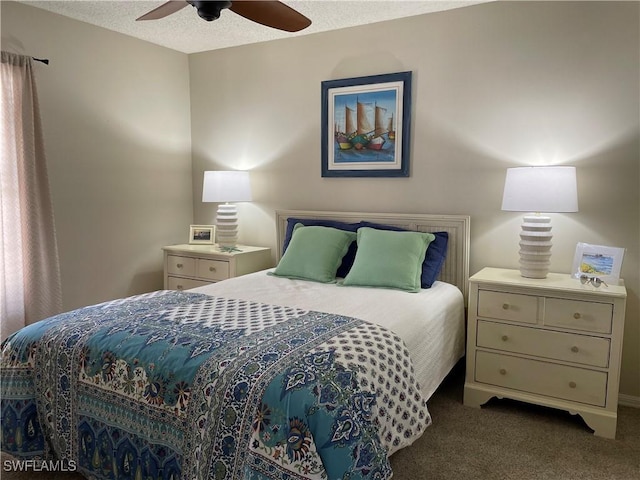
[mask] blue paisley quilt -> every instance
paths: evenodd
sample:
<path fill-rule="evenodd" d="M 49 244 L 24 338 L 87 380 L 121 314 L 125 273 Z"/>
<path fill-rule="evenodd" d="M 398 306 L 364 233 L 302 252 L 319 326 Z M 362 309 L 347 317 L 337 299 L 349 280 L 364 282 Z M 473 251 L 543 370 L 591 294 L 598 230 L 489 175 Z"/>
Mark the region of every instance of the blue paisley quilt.
<path fill-rule="evenodd" d="M 395 334 L 379 326 L 343 316 L 187 292 L 161 291 L 74 310 L 33 324 L 13 334 L 2 345 L 1 372 L 1 449 L 17 458 L 73 460 L 81 473 L 92 479 L 389 479 L 392 474 L 387 457 L 388 453 L 412 442 L 432 422 L 415 380 L 407 349 Z"/>

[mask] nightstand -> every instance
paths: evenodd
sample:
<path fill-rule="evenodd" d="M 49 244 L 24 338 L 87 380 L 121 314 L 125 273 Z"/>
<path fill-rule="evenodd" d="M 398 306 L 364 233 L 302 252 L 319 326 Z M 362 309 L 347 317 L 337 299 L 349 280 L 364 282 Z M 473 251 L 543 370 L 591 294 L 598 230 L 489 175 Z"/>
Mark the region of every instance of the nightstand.
<path fill-rule="evenodd" d="M 184 244 L 163 247 L 164 255 L 164 288 L 171 290 L 183 290 L 197 287 L 272 267 L 271 252 L 270 248 L 237 245 L 238 251 L 229 252 L 221 251 L 217 245 L 192 245 Z"/>
<path fill-rule="evenodd" d="M 479 407 L 493 397 L 508 398 L 565 410 L 573 414 L 579 414 L 598 436 L 615 439 L 621 355 L 625 315 L 626 289 L 622 284 L 596 287 L 582 283 L 568 274 L 550 273 L 546 279 L 523 278 L 518 270 L 485 268 L 470 278 L 470 287 L 464 404 L 468 406 Z"/>

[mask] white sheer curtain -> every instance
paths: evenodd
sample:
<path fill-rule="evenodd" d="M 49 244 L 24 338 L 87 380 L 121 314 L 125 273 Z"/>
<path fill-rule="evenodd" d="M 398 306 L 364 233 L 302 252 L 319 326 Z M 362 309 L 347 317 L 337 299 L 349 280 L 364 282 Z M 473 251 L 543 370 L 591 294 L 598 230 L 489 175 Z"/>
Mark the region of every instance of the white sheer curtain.
<path fill-rule="evenodd" d="M 1 121 L 0 204 L 0 312 L 1 336 L 3 340 L 10 334 L 24 326 L 61 311 L 61 292 L 59 267 L 53 215 L 35 81 L 31 57 L 10 53 L 2 51 L 1 56 L 1 81 L 2 93 L 0 103 L 2 115 Z"/>

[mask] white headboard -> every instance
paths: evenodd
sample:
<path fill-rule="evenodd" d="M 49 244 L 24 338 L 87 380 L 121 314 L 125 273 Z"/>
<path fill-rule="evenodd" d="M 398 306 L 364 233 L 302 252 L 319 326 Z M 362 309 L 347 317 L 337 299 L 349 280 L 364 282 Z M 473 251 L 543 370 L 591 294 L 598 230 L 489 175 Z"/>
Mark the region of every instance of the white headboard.
<path fill-rule="evenodd" d="M 449 235 L 448 248 L 446 259 L 438 279 L 445 282 L 456 285 L 462 292 L 467 304 L 468 294 L 469 266 L 470 232 L 470 216 L 456 215 L 413 214 L 341 212 L 294 210 L 276 210 L 277 239 L 277 260 L 281 257 L 288 217 L 301 218 L 334 220 L 352 223 L 358 222 L 362 220 L 400 227 L 408 230 L 424 232 L 446 231 Z"/>

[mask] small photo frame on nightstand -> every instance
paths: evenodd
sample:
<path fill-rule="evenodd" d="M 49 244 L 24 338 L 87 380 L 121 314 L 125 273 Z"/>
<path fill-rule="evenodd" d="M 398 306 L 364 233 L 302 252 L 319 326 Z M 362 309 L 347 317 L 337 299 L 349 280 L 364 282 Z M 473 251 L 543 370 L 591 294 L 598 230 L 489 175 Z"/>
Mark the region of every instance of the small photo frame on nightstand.
<path fill-rule="evenodd" d="M 216 227 L 213 225 L 190 225 L 189 240 L 189 244 L 214 244 L 215 240 L 215 231 Z"/>
<path fill-rule="evenodd" d="M 614 285 L 619 283 L 621 267 L 625 250 L 624 248 L 595 245 L 579 242 L 576 247 L 572 271 L 573 277 L 578 279 L 582 276 L 595 277 Z"/>

